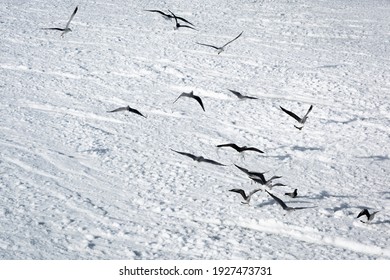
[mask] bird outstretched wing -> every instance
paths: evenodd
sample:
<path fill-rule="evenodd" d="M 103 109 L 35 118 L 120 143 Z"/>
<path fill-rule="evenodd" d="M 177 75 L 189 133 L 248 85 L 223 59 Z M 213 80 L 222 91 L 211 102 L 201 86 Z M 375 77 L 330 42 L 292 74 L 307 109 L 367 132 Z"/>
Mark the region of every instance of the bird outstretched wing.
<path fill-rule="evenodd" d="M 76 7 L 70 18 L 67 23 L 65 29 L 69 28 L 70 23 L 74 17 L 78 10 L 78 6 L 76 6 Z"/>

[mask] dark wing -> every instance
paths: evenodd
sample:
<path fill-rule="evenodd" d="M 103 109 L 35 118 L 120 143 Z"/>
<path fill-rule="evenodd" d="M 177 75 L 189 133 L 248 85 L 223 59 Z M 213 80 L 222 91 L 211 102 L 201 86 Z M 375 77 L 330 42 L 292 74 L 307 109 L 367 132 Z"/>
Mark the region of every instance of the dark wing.
<path fill-rule="evenodd" d="M 280 106 L 281 109 L 286 113 L 292 117 L 299 122 L 301 121 L 301 118 L 297 116 L 297 115 L 292 112 L 287 110 Z"/>
<path fill-rule="evenodd" d="M 223 48 L 237 39 L 242 35 L 243 31 L 239 34 L 239 35 L 230 41 L 228 42 L 224 45 L 221 47 Z"/>
<path fill-rule="evenodd" d="M 129 111 L 129 107 L 120 107 L 111 111 L 106 111 L 110 113 L 112 112 L 127 111 Z"/>
<path fill-rule="evenodd" d="M 288 207 L 282 200 L 266 190 L 265 190 L 280 206 L 281 204 L 281 207 L 285 210 L 290 209 L 292 209 Z"/>
<path fill-rule="evenodd" d="M 313 107 L 313 105 L 311 105 L 308 110 L 304 117 L 305 118 L 306 118 L 312 109 Z"/>
<path fill-rule="evenodd" d="M 242 99 L 243 95 L 241 93 L 233 90 L 228 89 L 229 91 L 233 93 L 233 94 L 239 98 L 241 97 Z"/>
<path fill-rule="evenodd" d="M 202 107 L 203 111 L 205 111 L 202 100 L 201 99 L 199 96 L 192 95 L 191 97 L 195 99 L 196 101 L 197 99 L 197 101 L 200 105 Z"/>
<path fill-rule="evenodd" d="M 273 180 L 282 178 L 282 176 L 273 176 L 267 181 L 272 181 Z"/>
<path fill-rule="evenodd" d="M 151 12 L 155 12 L 159 13 L 164 16 L 167 17 L 172 18 L 172 16 L 168 14 L 166 14 L 163 12 L 159 10 L 143 10 L 146 11 Z"/>
<path fill-rule="evenodd" d="M 47 30 L 52 30 L 65 31 L 65 29 L 61 28 L 42 28 L 40 29 Z"/>
<path fill-rule="evenodd" d="M 260 187 L 259 189 L 255 189 L 250 192 L 248 196 L 251 196 L 255 193 L 259 191 L 263 191 L 262 190 Z"/>
<path fill-rule="evenodd" d="M 187 23 L 193 26 L 195 25 L 193 24 L 187 20 L 181 17 L 176 17 L 177 19 Z"/>
<path fill-rule="evenodd" d="M 254 147 L 246 147 L 242 148 L 242 151 L 254 151 L 260 153 L 264 153 L 264 152 Z"/>
<path fill-rule="evenodd" d="M 194 161 L 197 157 L 196 156 L 189 153 L 181 152 L 171 149 L 173 151 L 182 155 L 188 156 L 189 157 L 193 159 Z"/>
<path fill-rule="evenodd" d="M 216 165 L 225 166 L 227 166 L 216 161 L 210 159 L 206 159 L 204 158 L 202 159 L 201 160 L 201 161 L 212 164 Z"/>
<path fill-rule="evenodd" d="M 181 93 L 173 103 L 175 103 L 180 97 L 185 96 L 185 93 L 182 93 L 182 95 Z"/>
<path fill-rule="evenodd" d="M 252 174 L 251 173 L 250 171 L 246 169 L 235 164 L 234 164 L 236 167 L 248 175 Z"/>
<path fill-rule="evenodd" d="M 247 197 L 244 191 L 245 190 L 239 189 L 232 189 L 228 191 L 235 192 L 241 194 L 241 195 L 244 199 L 245 201 L 247 198 Z"/>
<path fill-rule="evenodd" d="M 175 20 L 176 26 L 177 28 L 179 24 L 178 23 L 177 17 L 175 15 L 172 11 L 168 10 L 172 15 Z"/>
<path fill-rule="evenodd" d="M 366 215 L 368 219 L 370 215 L 367 209 L 363 209 L 358 215 L 357 218 L 362 217 L 360 216 Z"/>
<path fill-rule="evenodd" d="M 76 6 L 76 7 L 70 18 L 67 23 L 65 29 L 69 27 L 70 23 L 74 17 L 78 10 L 78 6 Z"/>
<path fill-rule="evenodd" d="M 211 47 L 218 50 L 222 48 L 218 47 L 212 45 L 201 43 L 196 42 L 197 44 L 205 46 Z"/>
<path fill-rule="evenodd" d="M 131 108 L 129 108 L 129 111 L 133 113 L 137 114 L 144 117 L 145 118 L 147 117 L 142 114 L 142 113 L 135 109 Z"/>
<path fill-rule="evenodd" d="M 196 30 L 194 27 L 187 25 L 178 24 L 179 27 L 189 28 L 195 30 Z"/>
<path fill-rule="evenodd" d="M 240 149 L 237 145 L 233 143 L 228 143 L 230 144 L 223 144 L 217 145 L 218 148 L 225 147 L 230 147 L 238 151 Z"/>

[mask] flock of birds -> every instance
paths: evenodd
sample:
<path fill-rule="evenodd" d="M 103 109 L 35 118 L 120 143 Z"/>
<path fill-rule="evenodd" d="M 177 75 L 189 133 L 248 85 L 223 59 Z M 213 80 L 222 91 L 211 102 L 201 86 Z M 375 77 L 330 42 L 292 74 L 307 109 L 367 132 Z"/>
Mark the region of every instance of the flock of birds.
<path fill-rule="evenodd" d="M 235 188 L 228 191 L 240 194 L 243 199 L 242 204 L 249 204 L 251 199 L 254 194 L 260 191 L 264 191 L 271 197 L 286 211 L 292 211 L 313 208 L 317 206 L 301 207 L 289 207 L 283 200 L 267 190 L 262 188 L 257 188 L 247 193 L 242 189 Z M 234 164 L 238 169 L 247 174 L 250 179 L 257 183 L 270 189 L 276 186 L 287 186 L 281 183 L 275 183 L 274 180 L 282 178 L 279 176 L 272 176 L 267 180 L 263 174 L 267 172 L 253 172 Z M 161 14 L 165 19 L 170 20 L 174 19 L 175 23 L 174 29 L 185 28 L 196 30 L 194 24 L 182 17 L 176 16 L 172 11 L 168 10 L 169 14 L 159 10 L 144 10 L 146 11 Z M 301 130 L 306 122 L 309 114 L 313 108 L 311 104 L 304 117 L 300 117 L 294 113 L 280 106 L 280 109 L 299 123 L 299 125 L 293 125 L 296 129 Z M 211 159 L 204 158 L 203 156 L 197 156 L 192 154 L 171 149 L 174 152 L 188 157 L 195 161 L 207 163 L 220 166 L 226 166 L 226 165 Z M 229 147 L 240 153 L 250 151 L 260 153 L 264 153 L 264 152 L 254 147 L 241 146 L 241 147 L 233 143 L 228 143 L 226 144 L 217 145 L 217 148 Z M 41 28 L 44 30 L 52 30 L 61 31 L 61 37 L 63 37 L 66 33 L 71 32 L 70 24 L 79 9 L 77 5 L 64 28 L 53 27 L 47 28 Z M 219 55 L 227 46 L 239 38 L 244 33 L 242 32 L 234 38 L 223 45 L 219 46 L 196 42 L 197 44 L 215 49 Z M 185 97 L 191 98 L 197 101 L 204 112 L 205 110 L 202 99 L 191 91 L 188 93 L 184 92 L 179 95 L 173 103 L 176 103 L 180 98 Z M 129 106 L 125 106 L 106 112 L 111 113 L 123 111 L 127 111 L 146 118 L 146 116 L 136 109 L 132 108 Z M 356 218 L 363 216 L 367 216 L 367 221 L 360 221 L 366 223 L 371 222 L 378 211 L 370 213 L 368 209 L 364 209 L 359 212 Z M 234 90 L 228 89 L 234 95 L 241 100 L 253 100 L 258 98 L 256 97 L 243 95 L 239 92 Z M 285 193 L 285 196 L 292 198 L 296 198 L 298 195 L 298 190 L 294 188 L 294 191 Z"/>

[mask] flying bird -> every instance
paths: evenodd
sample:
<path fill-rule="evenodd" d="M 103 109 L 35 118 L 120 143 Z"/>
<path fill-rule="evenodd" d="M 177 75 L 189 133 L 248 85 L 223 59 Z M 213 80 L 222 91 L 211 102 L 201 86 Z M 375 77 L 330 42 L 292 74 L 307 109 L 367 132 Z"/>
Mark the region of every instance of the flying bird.
<path fill-rule="evenodd" d="M 295 198 L 297 195 L 297 190 L 296 188 L 293 192 L 289 193 L 285 193 L 286 196 L 290 196 L 291 198 Z"/>
<path fill-rule="evenodd" d="M 361 222 L 366 223 L 371 222 L 373 219 L 376 213 L 380 212 L 378 211 L 372 212 L 371 215 L 367 209 L 363 209 L 358 215 L 357 218 L 358 218 L 364 215 L 366 216 L 368 220 L 365 222 L 361 221 Z"/>
<path fill-rule="evenodd" d="M 172 15 L 175 20 L 175 25 L 174 29 L 176 30 L 180 28 L 181 27 L 188 28 L 196 30 L 195 28 L 189 25 L 180 24 L 178 20 L 178 16 L 177 18 L 176 15 L 172 12 L 169 9 L 169 11 Z"/>
<path fill-rule="evenodd" d="M 249 96 L 245 95 L 242 95 L 240 92 L 228 89 L 231 92 L 237 97 L 241 100 L 248 99 L 259 99 L 256 97 Z"/>
<path fill-rule="evenodd" d="M 266 190 L 265 190 L 283 209 L 283 210 L 290 211 L 300 210 L 303 209 L 313 208 L 316 206 L 312 207 L 290 207 L 285 204 L 282 200 Z"/>
<path fill-rule="evenodd" d="M 159 10 L 144 10 L 150 12 L 155 12 L 160 14 L 167 20 L 171 20 L 171 19 L 176 17 L 177 20 L 180 20 L 189 24 L 193 26 L 195 26 L 192 23 L 187 20 L 183 18 L 178 16 L 174 16 L 169 14 L 167 14 Z"/>
<path fill-rule="evenodd" d="M 262 191 L 262 189 L 255 189 L 249 192 L 247 196 L 245 192 L 245 191 L 241 189 L 232 189 L 228 191 L 235 192 L 241 194 L 242 198 L 243 196 L 244 201 L 240 202 L 243 204 L 249 204 L 250 201 L 253 194 L 259 191 Z"/>
<path fill-rule="evenodd" d="M 147 117 L 142 114 L 142 113 L 137 110 L 130 107 L 131 106 L 128 106 L 124 107 L 120 107 L 111 111 L 106 111 L 109 113 L 123 111 L 128 111 L 139 115 L 144 117 L 145 118 Z"/>
<path fill-rule="evenodd" d="M 219 54 L 224 51 L 225 47 L 229 44 L 236 40 L 237 39 L 242 35 L 243 31 L 240 34 L 230 41 L 223 45 L 224 46 L 219 47 L 212 45 L 201 43 L 196 42 L 197 44 L 213 48 L 217 50 Z"/>
<path fill-rule="evenodd" d="M 216 161 L 209 159 L 207 159 L 201 156 L 196 156 L 192 154 L 183 152 L 181 152 L 171 149 L 173 151 L 182 155 L 184 155 L 191 158 L 195 161 L 200 162 L 204 162 L 216 165 L 223 166 L 227 166 Z"/>
<path fill-rule="evenodd" d="M 252 151 L 260 153 L 265 153 L 257 148 L 244 146 L 240 147 L 237 145 L 233 143 L 229 143 L 227 144 L 223 144 L 217 145 L 218 148 L 225 147 L 230 147 L 234 149 L 238 152 L 240 153 L 246 151 Z"/>
<path fill-rule="evenodd" d="M 76 7 L 70 18 L 67 23 L 65 27 L 66 28 L 41 28 L 44 30 L 55 30 L 62 31 L 61 36 L 62 37 L 67 33 L 72 31 L 71 28 L 69 28 L 70 23 L 77 12 L 78 10 L 78 6 L 76 6 Z"/>
<path fill-rule="evenodd" d="M 248 175 L 248 177 L 254 181 L 254 182 L 259 183 L 262 185 L 264 185 L 271 189 L 272 188 L 276 186 L 285 186 L 284 184 L 280 183 L 273 183 L 273 180 L 278 179 L 283 177 L 279 176 L 272 176 L 270 179 L 266 180 L 263 174 L 269 172 L 256 172 L 250 171 L 246 169 L 235 164 L 234 164 L 236 167 Z"/>
<path fill-rule="evenodd" d="M 286 113 L 292 117 L 299 122 L 302 126 L 299 127 L 299 126 L 294 125 L 294 127 L 300 130 L 304 127 L 303 126 L 307 119 L 309 114 L 313 107 L 313 105 L 311 105 L 308 110 L 306 114 L 301 118 L 297 116 L 297 115 L 292 112 L 287 110 L 280 106 L 281 109 Z"/>
<path fill-rule="evenodd" d="M 175 103 L 179 98 L 183 97 L 187 97 L 195 99 L 200 105 L 202 107 L 203 111 L 205 111 L 203 103 L 200 97 L 196 95 L 193 94 L 193 91 L 189 92 L 191 93 L 184 93 L 186 92 L 181 93 L 173 103 Z"/>

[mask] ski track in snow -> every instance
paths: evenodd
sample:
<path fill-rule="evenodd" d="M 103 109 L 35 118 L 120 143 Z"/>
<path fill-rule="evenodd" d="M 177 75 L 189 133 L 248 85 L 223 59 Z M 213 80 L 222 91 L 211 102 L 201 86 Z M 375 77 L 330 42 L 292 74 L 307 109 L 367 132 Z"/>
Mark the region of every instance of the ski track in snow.
<path fill-rule="evenodd" d="M 245 1 L 229 0 L 222 7 L 219 1 L 93 1 L 65 1 L 55 5 L 48 0 L 18 1 L 5 0 L 0 5 L 0 91 L 3 98 L 0 107 L 0 259 L 390 259 L 390 180 L 390 102 L 390 2 L 383 0 L 365 2 L 348 0 L 332 1 L 284 0 Z M 255 193 L 249 206 L 240 204 L 241 197 L 227 190 L 234 188 L 252 189 L 258 186 L 232 164 L 265 173 L 266 178 L 277 174 L 286 186 L 272 188 L 272 192 L 292 206 L 315 206 L 287 214 L 264 192 Z M 198 30 L 174 30 L 172 22 L 143 9 L 171 10 L 194 23 Z M 303 116 L 310 104 L 314 106 L 302 131 L 294 129 L 295 121 L 279 109 L 279 105 Z M 264 154 L 246 153 L 244 158 L 230 148 L 217 149 L 216 145 L 230 142 L 259 148 Z M 71 24 L 72 31 L 61 38 L 59 33 L 39 28 L 64 25 L 76 4 L 80 8 Z M 243 30 L 243 35 L 220 54 L 195 42 L 222 45 Z M 226 164 L 222 166 L 194 162 L 190 158 L 174 153 L 170 149 L 194 154 Z M 380 211 L 370 225 L 362 223 L 355 217 L 362 208 Z M 184 97 L 173 103 L 180 93 L 193 91 L 203 99 L 205 113 L 195 100 Z M 127 105 L 142 112 L 147 119 L 129 112 L 106 113 L 111 110 Z M 235 90 L 259 99 L 240 101 L 228 89 Z M 288 200 L 283 194 L 297 188 L 298 198 Z"/>

